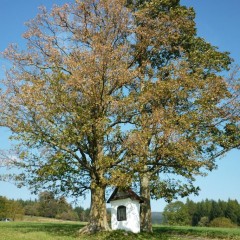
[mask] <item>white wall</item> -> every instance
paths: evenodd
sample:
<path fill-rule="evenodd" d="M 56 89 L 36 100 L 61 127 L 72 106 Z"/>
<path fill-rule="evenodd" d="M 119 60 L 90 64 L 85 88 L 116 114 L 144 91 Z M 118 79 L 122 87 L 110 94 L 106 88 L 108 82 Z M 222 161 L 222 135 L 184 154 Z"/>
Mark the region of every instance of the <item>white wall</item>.
<path fill-rule="evenodd" d="M 133 201 L 129 198 L 127 199 L 111 201 L 111 224 L 112 230 L 122 229 L 127 231 L 131 231 L 135 233 L 141 232 L 140 231 L 140 206 L 139 201 Z M 125 221 L 118 221 L 117 218 L 117 210 L 118 206 L 125 206 L 126 208 L 127 220 Z"/>

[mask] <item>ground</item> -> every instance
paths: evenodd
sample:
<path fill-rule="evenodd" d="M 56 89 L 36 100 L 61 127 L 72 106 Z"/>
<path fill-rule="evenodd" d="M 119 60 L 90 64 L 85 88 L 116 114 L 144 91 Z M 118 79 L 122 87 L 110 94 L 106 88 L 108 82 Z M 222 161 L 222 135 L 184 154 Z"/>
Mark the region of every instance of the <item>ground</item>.
<path fill-rule="evenodd" d="M 153 234 L 144 233 L 138 234 L 128 233 L 130 232 L 119 231 L 105 232 L 94 235 L 83 236 L 79 236 L 78 232 L 86 223 L 58 221 L 52 219 L 29 217 L 24 219 L 24 221 L 14 222 L 0 222 L 0 240 L 71 240 L 145 240 L 143 239 L 152 240 L 208 240 L 212 239 L 217 240 L 223 239 L 240 240 L 240 228 L 227 229 L 221 228 L 211 228 L 189 227 L 174 227 L 155 225 Z"/>

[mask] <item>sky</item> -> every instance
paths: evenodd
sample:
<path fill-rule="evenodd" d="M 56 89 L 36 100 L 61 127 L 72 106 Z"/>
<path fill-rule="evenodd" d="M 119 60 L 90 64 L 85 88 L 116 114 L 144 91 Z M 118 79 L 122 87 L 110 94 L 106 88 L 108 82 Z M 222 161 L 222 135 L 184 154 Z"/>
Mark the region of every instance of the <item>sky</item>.
<path fill-rule="evenodd" d="M 215 46 L 218 46 L 221 51 L 227 51 L 231 53 L 231 57 L 234 59 L 236 64 L 240 64 L 240 13 L 239 15 L 240 4 L 240 0 L 181 0 L 182 5 L 193 6 L 196 12 L 196 25 L 198 32 L 198 36 L 202 37 Z M 198 196 L 194 196 L 190 195 L 189 198 L 195 201 L 200 201 L 207 198 L 217 200 L 237 199 L 240 203 L 240 150 L 233 150 L 217 161 L 218 165 L 218 169 L 209 173 L 207 177 L 197 178 L 196 183 L 201 189 Z M 18 43 L 20 47 L 24 47 L 24 42 L 21 36 L 26 29 L 24 23 L 35 16 L 38 11 L 38 6 L 43 5 L 50 9 L 53 4 L 63 4 L 68 0 L 0 0 L 0 52 L 4 50 L 10 43 Z M 5 196 L 11 199 L 33 199 L 37 197 L 32 195 L 27 189 L 19 189 L 14 185 L 0 181 L 0 196 Z M 5 149 L 9 148 L 11 143 L 9 139 L 10 131 L 5 128 L 0 128 L 0 149 Z M 152 211 L 162 211 L 167 204 L 162 200 L 152 201 Z M 86 200 L 80 198 L 78 204 L 86 208 L 90 205 L 89 196 Z M 4 78 L 4 65 L 6 64 L 0 57 L 0 78 Z M 6 170 L 0 168 L 0 174 Z M 186 199 L 178 199 L 183 201 Z"/>

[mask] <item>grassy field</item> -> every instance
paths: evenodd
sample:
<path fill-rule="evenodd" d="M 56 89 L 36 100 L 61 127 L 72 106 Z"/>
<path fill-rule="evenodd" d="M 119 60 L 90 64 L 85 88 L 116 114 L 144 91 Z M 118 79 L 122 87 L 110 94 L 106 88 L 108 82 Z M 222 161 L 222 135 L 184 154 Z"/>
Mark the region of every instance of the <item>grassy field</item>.
<path fill-rule="evenodd" d="M 31 219 L 27 222 L 0 222 L 0 240 L 74 240 L 137 240 L 141 240 L 145 239 L 150 240 L 196 240 L 219 239 L 229 239 L 240 240 L 240 229 L 238 228 L 231 229 L 215 228 L 180 227 L 154 226 L 154 234 L 149 234 L 144 233 L 138 234 L 128 233 L 121 231 L 116 231 L 110 232 L 100 233 L 96 235 L 86 236 L 78 236 L 78 230 L 85 225 L 84 224 L 75 222 L 66 222 L 56 221 L 52 222 L 47 219 Z"/>

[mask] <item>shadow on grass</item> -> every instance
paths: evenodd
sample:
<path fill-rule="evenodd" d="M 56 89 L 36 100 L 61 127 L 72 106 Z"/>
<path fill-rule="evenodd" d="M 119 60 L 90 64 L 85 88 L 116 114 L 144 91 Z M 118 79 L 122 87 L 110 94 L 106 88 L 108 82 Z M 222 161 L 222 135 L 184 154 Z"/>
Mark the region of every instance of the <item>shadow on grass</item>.
<path fill-rule="evenodd" d="M 83 223 L 56 223 L 20 222 L 14 222 L 12 223 L 0 224 L 0 229 L 4 230 L 3 228 L 9 229 L 13 232 L 27 233 L 38 232 L 44 232 L 54 237 L 65 237 L 76 238 L 80 240 L 147 240 L 154 240 L 183 239 L 211 239 L 215 238 L 222 239 L 240 239 L 240 229 L 214 229 L 210 228 L 188 227 L 159 226 L 155 226 L 152 233 L 142 233 L 136 234 L 119 230 L 115 231 L 107 232 L 102 232 L 92 235 L 79 235 L 78 233 L 81 228 L 85 226 Z"/>
<path fill-rule="evenodd" d="M 134 233 L 128 232 L 121 230 L 113 230 L 115 231 L 105 232 L 101 232 L 93 235 L 89 235 L 82 238 L 80 239 L 89 240 L 147 240 L 157 240 L 162 239 L 160 240 L 165 240 L 169 239 L 167 235 L 163 233 L 140 233 L 136 234 Z"/>
<path fill-rule="evenodd" d="M 173 234 L 171 233 L 184 234 L 182 235 L 195 233 L 197 232 L 196 229 L 195 229 L 191 227 L 187 228 L 189 227 L 182 227 L 166 226 L 157 226 L 159 227 L 154 227 L 154 232 L 161 233 L 166 233 Z"/>
<path fill-rule="evenodd" d="M 80 224 L 64 223 L 18 223 L 14 224 L 11 224 L 11 227 L 10 225 L 8 226 L 12 228 L 10 229 L 14 229 L 17 231 L 22 233 L 37 232 L 45 232 L 50 234 L 54 236 L 63 236 L 76 237 L 80 228 L 84 227 L 84 224 L 78 223 Z"/>
<path fill-rule="evenodd" d="M 68 237 L 75 238 L 81 240 L 147 240 L 166 240 L 168 239 L 165 233 L 161 232 L 147 233 L 142 233 L 136 234 L 119 230 L 107 232 L 100 232 L 96 234 L 88 235 L 79 235 L 79 230 L 86 225 L 79 223 L 54 223 L 24 222 L 12 222 L 12 223 L 1 225 L 0 228 L 4 227 L 5 228 L 11 230 L 11 232 L 18 232 L 24 234 L 42 232 L 46 233 L 54 237 Z"/>

